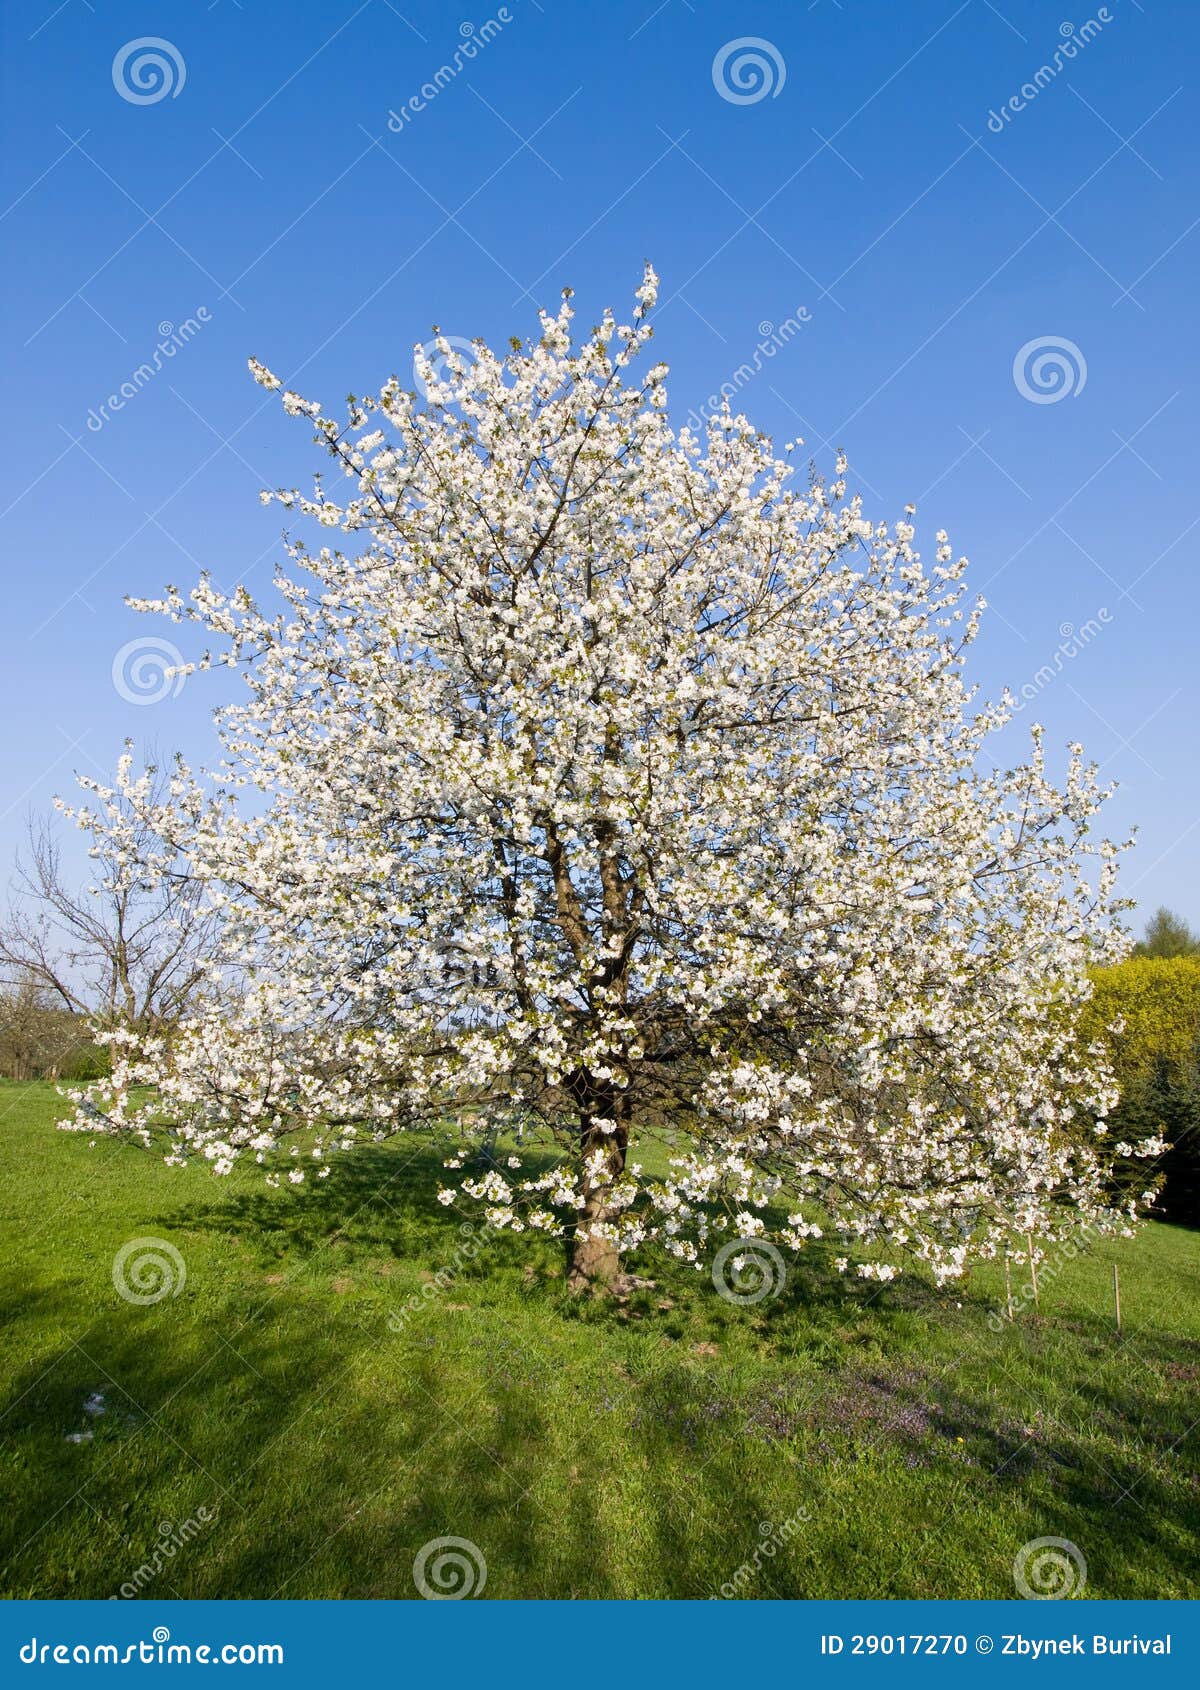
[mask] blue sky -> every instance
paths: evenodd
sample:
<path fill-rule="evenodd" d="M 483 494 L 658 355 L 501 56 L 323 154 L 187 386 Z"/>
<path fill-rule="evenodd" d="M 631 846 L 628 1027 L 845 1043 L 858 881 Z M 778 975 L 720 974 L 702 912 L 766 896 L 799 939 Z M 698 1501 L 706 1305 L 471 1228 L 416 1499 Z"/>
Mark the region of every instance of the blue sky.
<path fill-rule="evenodd" d="M 678 417 L 736 378 L 740 406 L 779 438 L 801 433 L 824 467 L 843 444 L 871 515 L 890 518 L 915 500 L 923 541 L 945 525 L 992 606 L 971 670 L 987 695 L 1009 683 L 1056 747 L 1078 736 L 1120 786 L 1110 828 L 1141 830 L 1126 882 L 1143 907 L 1165 902 L 1199 922 L 1195 504 L 1197 215 L 1195 110 L 1200 7 L 1138 0 L 823 0 L 747 5 L 688 0 L 474 2 L 153 1 L 25 0 L 8 11 L 4 44 L 7 420 L 2 509 L 8 598 L 0 852 L 8 860 L 26 814 L 71 787 L 73 770 L 107 772 L 126 736 L 203 759 L 220 679 L 194 676 L 178 694 L 145 706 L 114 686 L 113 661 L 128 641 L 178 633 L 127 610 L 122 598 L 211 573 L 265 592 L 279 551 L 280 510 L 258 505 L 260 486 L 305 483 L 317 455 L 245 373 L 251 353 L 326 405 L 411 371 L 412 346 L 436 323 L 448 334 L 504 340 L 571 284 L 585 325 L 608 303 L 625 306 L 649 257 L 663 278 L 656 332 Z M 488 40 L 415 111 L 410 104 L 472 31 Z M 185 343 L 111 415 L 104 401 L 178 336 Z"/>

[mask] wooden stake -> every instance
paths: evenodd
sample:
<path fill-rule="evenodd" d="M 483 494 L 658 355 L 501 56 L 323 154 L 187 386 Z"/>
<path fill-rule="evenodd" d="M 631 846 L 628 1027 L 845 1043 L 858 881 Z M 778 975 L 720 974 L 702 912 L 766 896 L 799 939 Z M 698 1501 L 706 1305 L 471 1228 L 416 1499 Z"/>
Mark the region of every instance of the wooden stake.
<path fill-rule="evenodd" d="M 1037 1271 L 1031 1232 L 1027 1237 L 1029 1267 L 1035 1305 L 1040 1314 L 1040 1303 Z"/>
<path fill-rule="evenodd" d="M 1014 1318 L 1014 1312 L 1011 1285 L 1010 1263 L 1006 1252 L 1004 1260 L 1007 1318 L 1011 1323 Z"/>
<path fill-rule="evenodd" d="M 1114 1261 L 1113 1268 L 1113 1282 L 1116 1318 L 1116 1328 L 1118 1337 L 1122 1336 L 1122 1321 L 1119 1278 L 1119 1270 L 1117 1265 Z"/>

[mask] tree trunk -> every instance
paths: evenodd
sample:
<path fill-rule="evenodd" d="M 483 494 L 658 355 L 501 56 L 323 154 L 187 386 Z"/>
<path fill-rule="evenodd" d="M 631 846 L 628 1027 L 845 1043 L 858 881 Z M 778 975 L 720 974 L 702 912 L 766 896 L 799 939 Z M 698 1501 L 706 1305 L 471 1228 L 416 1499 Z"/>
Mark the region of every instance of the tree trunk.
<path fill-rule="evenodd" d="M 567 1284 L 573 1293 L 613 1294 L 620 1289 L 622 1275 L 619 1251 L 609 1238 L 592 1236 L 592 1226 L 612 1220 L 619 1213 L 611 1204 L 611 1186 L 624 1170 L 629 1132 L 622 1103 L 611 1090 L 591 1091 L 581 1112 L 580 1143 L 584 1163 L 599 1150 L 605 1158 L 598 1176 L 584 1183 L 584 1206 L 578 1213 L 571 1245 Z M 597 1123 L 597 1116 L 617 1123 L 616 1130 L 604 1131 Z"/>
<path fill-rule="evenodd" d="M 618 1288 L 620 1277 L 620 1257 L 614 1244 L 608 1239 L 589 1236 L 589 1226 L 592 1221 L 608 1218 L 600 1204 L 594 1206 L 590 1204 L 580 1212 L 572 1245 L 567 1282 L 569 1290 L 577 1294 L 588 1292 L 611 1293 Z"/>

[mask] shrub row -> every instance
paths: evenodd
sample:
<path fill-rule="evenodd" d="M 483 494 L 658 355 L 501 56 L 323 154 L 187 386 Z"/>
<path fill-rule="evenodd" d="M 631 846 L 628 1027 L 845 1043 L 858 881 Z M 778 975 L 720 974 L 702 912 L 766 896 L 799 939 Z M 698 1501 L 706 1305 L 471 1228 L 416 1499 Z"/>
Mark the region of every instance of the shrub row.
<path fill-rule="evenodd" d="M 1129 1141 L 1159 1131 L 1170 1146 L 1157 1171 L 1166 1178 L 1156 1206 L 1165 1219 L 1200 1226 L 1200 956 L 1187 956 L 1167 959 L 1138 957 L 1094 973 L 1095 992 L 1085 1018 L 1085 1033 L 1107 1043 L 1121 1089 L 1121 1099 L 1110 1122 L 1115 1132 Z M 1120 1017 L 1123 1029 L 1115 1034 L 1109 1028 Z"/>

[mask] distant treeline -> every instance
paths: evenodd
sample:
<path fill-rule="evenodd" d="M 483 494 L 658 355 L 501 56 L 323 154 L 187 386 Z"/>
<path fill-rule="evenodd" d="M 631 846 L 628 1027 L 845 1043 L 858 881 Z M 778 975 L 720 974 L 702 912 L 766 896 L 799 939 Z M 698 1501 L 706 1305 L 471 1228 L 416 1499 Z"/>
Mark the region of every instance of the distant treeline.
<path fill-rule="evenodd" d="M 0 990 L 0 1077 L 21 1081 L 40 1079 L 54 1081 L 81 1082 L 99 1078 L 107 1071 L 107 1051 L 94 1043 L 87 1018 L 48 1002 L 43 994 L 24 986 Z"/>

